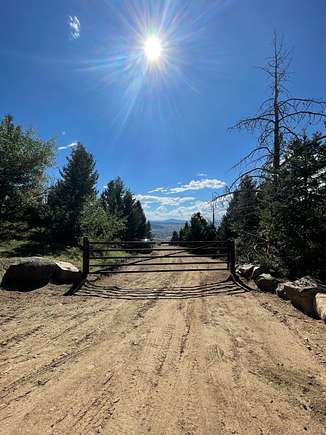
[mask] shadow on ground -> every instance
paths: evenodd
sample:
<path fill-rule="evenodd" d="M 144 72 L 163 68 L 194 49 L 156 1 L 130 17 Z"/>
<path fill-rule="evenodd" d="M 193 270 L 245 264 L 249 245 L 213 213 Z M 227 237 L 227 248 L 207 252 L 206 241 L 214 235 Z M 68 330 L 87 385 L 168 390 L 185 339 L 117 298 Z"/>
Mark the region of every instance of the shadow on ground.
<path fill-rule="evenodd" d="M 198 298 L 210 296 L 225 295 L 235 295 L 245 293 L 246 290 L 238 286 L 232 281 L 217 282 L 195 286 L 154 288 L 139 288 L 131 289 L 121 288 L 117 286 L 104 286 L 91 281 L 86 281 L 82 287 L 75 293 L 75 296 L 84 296 L 115 299 L 124 299 L 128 300 L 141 299 L 179 299 Z"/>

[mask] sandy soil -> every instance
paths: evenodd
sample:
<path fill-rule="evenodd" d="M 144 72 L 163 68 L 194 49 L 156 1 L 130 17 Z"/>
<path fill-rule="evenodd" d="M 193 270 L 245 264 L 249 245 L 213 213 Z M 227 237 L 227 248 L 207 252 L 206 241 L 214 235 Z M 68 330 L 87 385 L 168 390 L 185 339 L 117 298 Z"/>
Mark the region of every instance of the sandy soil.
<path fill-rule="evenodd" d="M 231 282 L 223 282 L 228 273 L 222 272 L 199 272 L 121 275 L 89 283 L 74 296 L 63 296 L 65 288 L 52 286 L 29 293 L 0 292 L 1 313 L 0 318 L 0 434 L 7 434 L 186 434 L 315 434 L 326 434 L 326 363 L 325 324 L 307 317 L 273 295 L 245 292 Z"/>

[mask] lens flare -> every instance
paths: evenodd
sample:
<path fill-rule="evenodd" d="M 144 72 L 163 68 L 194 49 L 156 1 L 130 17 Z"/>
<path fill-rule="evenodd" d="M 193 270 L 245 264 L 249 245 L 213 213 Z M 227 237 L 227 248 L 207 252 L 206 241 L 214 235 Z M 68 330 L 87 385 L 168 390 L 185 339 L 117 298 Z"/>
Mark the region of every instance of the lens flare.
<path fill-rule="evenodd" d="M 215 39 L 211 37 L 216 28 L 210 28 L 213 17 L 220 12 L 223 5 L 230 2 L 226 0 L 213 0 L 209 3 L 204 0 L 189 0 L 185 2 L 166 0 L 141 0 L 133 2 L 129 0 L 110 1 L 104 0 L 110 12 L 109 16 L 113 18 L 118 31 L 110 34 L 110 39 L 104 34 L 103 44 L 98 44 L 94 49 L 95 57 L 84 59 L 79 69 L 93 73 L 92 82 L 97 86 L 102 86 L 116 96 L 119 102 L 111 121 L 116 127 L 116 131 L 121 131 L 132 113 L 142 114 L 142 116 L 154 116 L 162 122 L 166 122 L 162 110 L 168 107 L 170 116 L 182 117 L 176 96 L 181 84 L 193 92 L 198 93 L 203 71 L 214 74 L 221 62 L 222 54 L 218 56 Z M 208 4 L 203 8 L 203 3 Z"/>
<path fill-rule="evenodd" d="M 144 46 L 144 52 L 147 59 L 150 63 L 153 63 L 158 62 L 161 57 L 162 53 L 162 46 L 161 41 L 157 36 L 153 35 L 154 36 L 149 36 L 146 40 Z"/>

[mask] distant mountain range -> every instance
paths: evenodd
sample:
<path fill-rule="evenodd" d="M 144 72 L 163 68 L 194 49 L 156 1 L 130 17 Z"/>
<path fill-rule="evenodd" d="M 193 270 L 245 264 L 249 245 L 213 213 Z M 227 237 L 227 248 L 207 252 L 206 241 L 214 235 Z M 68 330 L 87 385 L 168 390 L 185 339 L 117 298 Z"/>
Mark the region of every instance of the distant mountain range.
<path fill-rule="evenodd" d="M 181 227 L 185 224 L 185 221 L 176 219 L 166 219 L 168 220 L 156 221 L 150 221 L 151 223 L 152 229 L 152 233 L 155 239 L 165 240 L 169 240 L 172 236 L 173 231 L 179 231 Z"/>

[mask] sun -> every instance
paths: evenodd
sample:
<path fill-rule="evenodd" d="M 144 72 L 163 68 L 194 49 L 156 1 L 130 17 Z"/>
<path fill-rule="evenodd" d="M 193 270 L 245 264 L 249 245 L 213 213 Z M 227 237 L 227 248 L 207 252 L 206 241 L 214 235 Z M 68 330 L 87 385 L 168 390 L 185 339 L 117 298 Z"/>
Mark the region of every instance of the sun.
<path fill-rule="evenodd" d="M 161 41 L 158 36 L 153 35 L 146 38 L 144 45 L 144 52 L 147 59 L 150 63 L 154 63 L 158 62 L 162 55 L 162 45 Z"/>

